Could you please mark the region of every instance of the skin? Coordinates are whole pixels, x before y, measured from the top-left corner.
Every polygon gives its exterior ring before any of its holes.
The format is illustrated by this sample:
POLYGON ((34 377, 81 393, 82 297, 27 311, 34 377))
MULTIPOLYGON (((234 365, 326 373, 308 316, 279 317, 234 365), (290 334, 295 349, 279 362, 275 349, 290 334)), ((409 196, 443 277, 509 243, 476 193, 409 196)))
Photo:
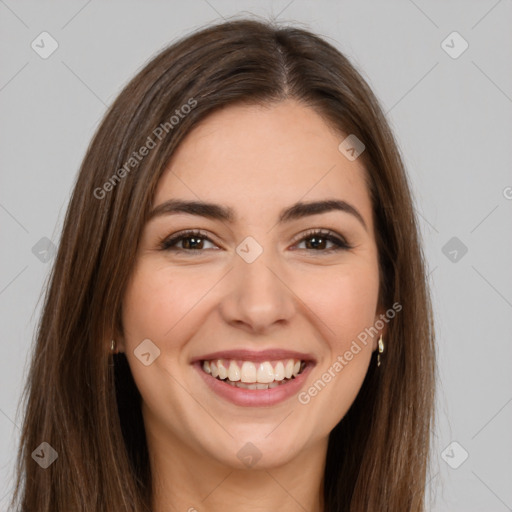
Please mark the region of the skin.
POLYGON ((140 394, 154 481, 154 511, 277 511, 323 511, 322 485, 328 435, 353 403, 364 379, 378 336, 373 337, 308 404, 301 404, 295 396, 271 407, 239 407, 213 393, 190 363, 192 358, 217 350, 285 348, 314 354, 317 362, 301 391, 306 390, 348 350, 359 334, 378 320, 379 269, 370 198, 364 179, 364 168, 359 158, 350 162, 337 148, 345 136, 332 129, 315 111, 293 100, 265 106, 230 106, 208 117, 184 139, 159 183, 153 203, 154 207, 171 198, 209 201, 234 208, 237 218, 231 223, 183 213, 152 218, 145 227, 136 264, 123 303, 124 337, 117 341, 120 350, 125 352, 140 394), (299 201, 344 199, 360 211, 367 228, 348 212, 332 211, 277 225, 279 211, 299 201), (311 228, 330 229, 352 245, 352 249, 327 252, 334 244, 323 241, 318 248, 302 235, 311 228), (184 229, 201 229, 209 239, 201 238, 193 255, 187 239, 177 243, 174 250, 161 250, 159 242, 184 229), (253 236, 264 252, 250 265, 234 251, 247 236, 253 236), (160 355, 147 367, 133 354, 143 339, 149 339, 160 349, 160 355), (236 455, 248 441, 257 447, 262 459, 248 469, 236 455))

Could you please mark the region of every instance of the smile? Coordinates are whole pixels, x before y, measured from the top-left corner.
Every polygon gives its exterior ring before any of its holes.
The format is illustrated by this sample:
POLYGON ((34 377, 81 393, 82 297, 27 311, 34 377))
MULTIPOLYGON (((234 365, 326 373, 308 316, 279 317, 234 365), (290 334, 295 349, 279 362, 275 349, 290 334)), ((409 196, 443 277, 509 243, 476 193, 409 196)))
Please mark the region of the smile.
POLYGON ((258 362, 228 359, 215 359, 213 360, 204 360, 201 366, 202 370, 207 374, 234 387, 253 390, 260 390, 271 389, 282 385, 297 377, 306 368, 306 362, 299 359, 289 359, 258 362))
POLYGON ((252 407, 270 407, 290 399, 298 394, 305 385, 308 375, 316 364, 313 360, 293 359, 271 359, 264 361, 256 361, 220 358, 222 359, 205 359, 197 360, 192 364, 209 391, 226 401, 237 406, 252 407))

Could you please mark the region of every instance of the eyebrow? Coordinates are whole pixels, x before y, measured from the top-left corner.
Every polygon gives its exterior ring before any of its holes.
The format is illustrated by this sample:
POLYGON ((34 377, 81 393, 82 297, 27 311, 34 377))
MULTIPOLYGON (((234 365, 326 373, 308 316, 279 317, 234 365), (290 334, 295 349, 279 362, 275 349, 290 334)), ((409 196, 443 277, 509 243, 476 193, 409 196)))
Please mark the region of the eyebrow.
MULTIPOLYGON (((170 199, 157 206, 150 212, 148 221, 158 216, 183 213, 205 217, 210 219, 233 223, 235 219, 235 213, 233 209, 229 207, 217 204, 199 201, 191 201, 176 199, 170 199)), ((367 231, 367 226, 362 215, 354 206, 344 200, 332 199, 309 202, 298 202, 282 210, 279 215, 278 220, 280 224, 288 222, 309 216, 325 213, 332 211, 341 211, 352 215, 359 220, 359 221, 367 231)))

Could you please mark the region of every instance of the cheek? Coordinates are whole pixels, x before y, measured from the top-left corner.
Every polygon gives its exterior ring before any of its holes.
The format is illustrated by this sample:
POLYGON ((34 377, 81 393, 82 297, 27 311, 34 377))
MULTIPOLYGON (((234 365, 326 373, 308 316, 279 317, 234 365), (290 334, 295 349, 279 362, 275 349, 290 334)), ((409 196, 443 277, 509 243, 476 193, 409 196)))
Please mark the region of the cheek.
POLYGON ((299 295, 306 298, 305 302, 321 322, 315 322, 321 329, 325 339, 329 341, 332 350, 338 352, 346 350, 346 346, 362 332, 373 325, 377 307, 379 286, 378 279, 378 269, 372 265, 339 267, 335 271, 319 273, 302 281, 302 290, 299 295))
POLYGON ((126 337, 125 341, 129 348, 134 348, 134 344, 146 338, 153 339, 159 329, 158 318, 162 319, 159 313, 164 306, 161 302, 161 291, 158 287, 152 275, 139 270, 133 276, 124 298, 123 303, 123 324, 126 337))
POLYGON ((135 271, 124 296, 122 318, 123 322, 125 351, 135 383, 142 397, 148 413, 158 416, 166 425, 174 425, 173 417, 180 417, 184 415, 183 404, 189 403, 190 397, 179 383, 182 378, 180 374, 181 368, 179 358, 183 344, 180 339, 186 340, 187 316, 204 293, 200 290, 208 289, 206 284, 191 288, 189 279, 173 277, 168 270, 160 265, 155 265, 142 261, 135 271), (146 339, 151 340, 158 348, 160 352, 153 362, 146 366, 137 357, 137 347, 146 339))
MULTIPOLYGON (((165 344, 169 339, 178 340, 190 324, 203 309, 198 307, 205 295, 218 281, 218 275, 214 273, 196 272, 189 269, 181 275, 168 272, 165 267, 156 268, 148 263, 142 263, 136 270, 128 288, 123 304, 123 323, 127 337, 126 342, 129 347, 147 338, 165 344)), ((303 312, 318 329, 336 352, 345 351, 344 347, 374 322, 378 296, 378 268, 370 259, 366 261, 362 258, 357 264, 317 269, 292 278, 294 292, 307 307, 303 312)))
POLYGON ((370 261, 365 265, 353 265, 341 268, 315 280, 317 286, 310 288, 308 305, 320 319, 315 323, 321 327, 324 341, 327 345, 326 356, 320 363, 307 387, 299 397, 300 403, 308 407, 312 417, 321 418, 322 425, 319 429, 328 432, 335 426, 346 413, 356 398, 367 372, 372 352, 371 338, 365 332, 374 324, 378 298, 378 266, 370 261))
POLYGON ((125 295, 123 303, 123 323, 127 338, 125 342, 129 345, 146 338, 153 339, 160 344, 170 337, 176 338, 173 329, 179 329, 185 324, 181 322, 194 307, 211 284, 204 282, 191 276, 181 277, 171 273, 164 268, 154 268, 150 264, 142 265, 135 272, 125 295))

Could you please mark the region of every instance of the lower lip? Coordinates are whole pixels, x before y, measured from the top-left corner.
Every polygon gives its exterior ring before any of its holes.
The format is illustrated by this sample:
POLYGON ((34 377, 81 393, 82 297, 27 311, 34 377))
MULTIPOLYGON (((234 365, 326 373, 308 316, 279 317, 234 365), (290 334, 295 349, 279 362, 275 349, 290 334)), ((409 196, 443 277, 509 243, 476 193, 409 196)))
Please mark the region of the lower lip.
POLYGON ((262 407, 275 405, 297 394, 304 384, 307 377, 313 366, 313 362, 308 362, 303 371, 297 376, 286 383, 273 388, 259 390, 257 389, 253 390, 236 387, 215 378, 203 371, 201 361, 193 364, 209 388, 214 392, 223 398, 239 406, 256 407, 262 407))

